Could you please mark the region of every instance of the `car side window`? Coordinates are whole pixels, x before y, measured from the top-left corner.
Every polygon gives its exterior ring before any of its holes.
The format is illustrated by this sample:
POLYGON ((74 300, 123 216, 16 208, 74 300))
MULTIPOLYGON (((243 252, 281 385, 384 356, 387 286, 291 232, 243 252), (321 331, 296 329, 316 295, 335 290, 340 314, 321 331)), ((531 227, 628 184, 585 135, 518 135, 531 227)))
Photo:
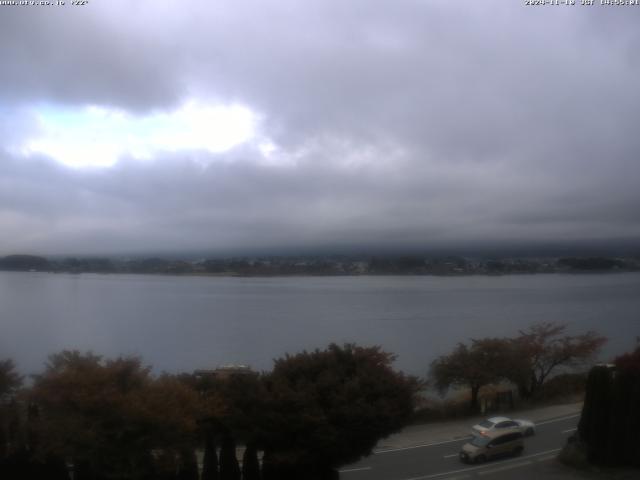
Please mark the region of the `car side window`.
POLYGON ((505 421, 503 422, 501 422, 496 425, 496 428, 505 428, 507 427, 509 422, 505 421))
POLYGON ((514 427, 518 425, 516 422, 510 421, 505 421, 498 424, 497 428, 510 428, 514 427))

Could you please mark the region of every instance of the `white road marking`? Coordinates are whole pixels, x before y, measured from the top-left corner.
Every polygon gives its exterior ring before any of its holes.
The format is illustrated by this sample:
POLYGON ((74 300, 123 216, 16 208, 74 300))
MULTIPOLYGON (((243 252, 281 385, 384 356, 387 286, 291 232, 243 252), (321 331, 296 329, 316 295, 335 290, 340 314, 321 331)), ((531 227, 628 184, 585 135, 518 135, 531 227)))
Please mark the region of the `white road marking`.
POLYGON ((393 448, 375 451, 374 454, 380 454, 401 451, 410 450, 412 449, 423 448, 457 442, 462 442, 468 440, 472 438, 472 436, 466 437, 444 441, 440 442, 425 444, 421 444, 413 446, 407 447, 397 448, 393 448))
POLYGON ((370 470, 373 468, 371 467, 362 467, 358 468, 355 468, 339 470, 340 473, 346 473, 360 471, 365 471, 370 470))
MULTIPOLYGON (((417 477, 412 477, 403 480, 424 480, 441 477, 449 475, 453 475, 459 473, 474 471, 482 469, 487 468, 487 464, 482 466, 470 467, 457 470, 417 477)), ((521 461, 524 459, 533 458, 558 452, 562 449, 558 448, 556 449, 550 450, 517 458, 516 459, 506 460, 502 462, 503 464, 517 461, 521 461)))
POLYGON ((564 430, 560 433, 569 433, 577 430, 577 426, 576 428, 566 429, 568 430, 564 430))
POLYGON ((525 466, 530 465, 533 463, 529 461, 524 461, 526 462, 517 463, 488 470, 484 470, 480 472, 478 472, 478 475, 486 475, 490 474, 504 471, 525 466))
POLYGON ((443 458, 449 458, 458 457, 459 455, 458 453, 454 453, 456 454, 444 455, 443 458))
POLYGON ((575 414, 571 415, 542 422, 536 423, 536 425, 542 425, 567 420, 573 418, 579 417, 581 415, 579 414, 575 414))

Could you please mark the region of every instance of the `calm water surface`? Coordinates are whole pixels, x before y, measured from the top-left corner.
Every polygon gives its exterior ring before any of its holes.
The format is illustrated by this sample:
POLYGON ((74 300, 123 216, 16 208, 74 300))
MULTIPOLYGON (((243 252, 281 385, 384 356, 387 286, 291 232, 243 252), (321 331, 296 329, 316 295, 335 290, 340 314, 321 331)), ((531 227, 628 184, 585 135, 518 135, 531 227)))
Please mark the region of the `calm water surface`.
POLYGON ((340 277, 230 278, 84 274, 80 275, 0 272, 0 358, 12 357, 24 373, 40 372, 47 355, 65 348, 88 349, 105 355, 136 354, 157 369, 173 372, 212 367, 225 363, 246 363, 257 369, 270 369, 273 358, 307 349, 322 348, 329 343, 353 341, 363 345, 378 345, 398 355, 397 366, 411 373, 424 375, 432 358, 449 351, 456 343, 474 337, 510 335, 536 321, 566 321, 573 332, 595 329, 611 338, 602 358, 631 349, 640 333, 640 273, 600 275, 526 275, 495 277, 340 277))

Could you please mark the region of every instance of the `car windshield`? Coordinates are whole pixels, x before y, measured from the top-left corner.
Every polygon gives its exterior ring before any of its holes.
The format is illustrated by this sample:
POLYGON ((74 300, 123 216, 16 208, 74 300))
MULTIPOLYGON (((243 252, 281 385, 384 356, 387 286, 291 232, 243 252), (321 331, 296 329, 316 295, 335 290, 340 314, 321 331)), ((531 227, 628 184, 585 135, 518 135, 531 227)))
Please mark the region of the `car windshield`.
POLYGON ((485 420, 479 423, 480 426, 485 428, 489 428, 493 427, 494 423, 488 420, 485 420))
POLYGON ((490 439, 486 437, 477 436, 472 439, 470 443, 475 446, 479 447, 483 447, 487 445, 489 443, 490 439))

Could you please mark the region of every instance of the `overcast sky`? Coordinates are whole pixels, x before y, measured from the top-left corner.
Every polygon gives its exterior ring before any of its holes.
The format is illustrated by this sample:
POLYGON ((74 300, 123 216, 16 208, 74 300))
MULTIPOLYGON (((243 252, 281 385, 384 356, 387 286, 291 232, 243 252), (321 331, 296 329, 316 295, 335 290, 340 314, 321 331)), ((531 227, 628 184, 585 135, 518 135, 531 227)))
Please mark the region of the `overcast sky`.
POLYGON ((0 6, 0 253, 80 254, 285 248, 395 247, 428 248, 455 245, 564 243, 640 239, 640 27, 640 6, 524 6, 524 1, 224 0, 91 0, 87 6, 0 6))

